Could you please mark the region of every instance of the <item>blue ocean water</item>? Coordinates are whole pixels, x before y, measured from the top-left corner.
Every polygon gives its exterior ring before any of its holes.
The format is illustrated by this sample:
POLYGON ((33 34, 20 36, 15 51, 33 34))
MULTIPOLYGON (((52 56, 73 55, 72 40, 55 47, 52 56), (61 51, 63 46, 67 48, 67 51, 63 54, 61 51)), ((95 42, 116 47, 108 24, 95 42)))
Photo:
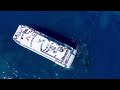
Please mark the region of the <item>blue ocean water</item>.
POLYGON ((120 12, 118 11, 0 11, 0 21, 1 19, 0 26, 0 78, 3 79, 56 79, 111 79, 120 78, 120 24, 120 12), (74 61, 70 70, 68 70, 59 66, 39 55, 29 50, 24 48, 17 44, 12 40, 13 35, 15 32, 19 24, 38 24, 42 26, 50 29, 68 37, 74 39, 72 40, 78 41, 82 40, 86 45, 87 43, 87 49, 89 53, 88 60, 89 58, 89 64, 87 68, 87 71, 83 71, 85 66, 81 64, 80 59, 81 58, 76 58, 74 61))

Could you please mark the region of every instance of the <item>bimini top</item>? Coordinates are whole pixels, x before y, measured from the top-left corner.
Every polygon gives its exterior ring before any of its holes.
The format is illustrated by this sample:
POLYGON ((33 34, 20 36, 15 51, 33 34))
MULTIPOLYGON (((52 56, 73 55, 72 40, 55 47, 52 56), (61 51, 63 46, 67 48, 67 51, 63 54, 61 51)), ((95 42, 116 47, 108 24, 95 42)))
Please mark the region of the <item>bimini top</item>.
POLYGON ((19 25, 13 37, 13 40, 18 44, 42 56, 48 59, 61 66, 66 68, 70 68, 71 65, 74 59, 77 52, 77 50, 76 50, 72 47, 69 46, 69 45, 62 43, 59 41, 55 40, 55 39, 48 36, 42 33, 37 31, 32 28, 25 25, 19 25))

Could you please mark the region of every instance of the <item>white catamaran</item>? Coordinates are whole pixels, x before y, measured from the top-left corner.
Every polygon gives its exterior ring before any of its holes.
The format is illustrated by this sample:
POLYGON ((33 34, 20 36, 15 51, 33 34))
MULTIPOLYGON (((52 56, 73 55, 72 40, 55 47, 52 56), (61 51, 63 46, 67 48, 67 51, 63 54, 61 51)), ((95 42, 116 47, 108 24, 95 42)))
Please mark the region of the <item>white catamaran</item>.
POLYGON ((70 68, 71 65, 74 59, 77 52, 77 50, 70 46, 50 37, 28 26, 24 25, 19 25, 13 37, 13 40, 18 44, 42 56, 52 61, 61 66, 66 68, 70 68))

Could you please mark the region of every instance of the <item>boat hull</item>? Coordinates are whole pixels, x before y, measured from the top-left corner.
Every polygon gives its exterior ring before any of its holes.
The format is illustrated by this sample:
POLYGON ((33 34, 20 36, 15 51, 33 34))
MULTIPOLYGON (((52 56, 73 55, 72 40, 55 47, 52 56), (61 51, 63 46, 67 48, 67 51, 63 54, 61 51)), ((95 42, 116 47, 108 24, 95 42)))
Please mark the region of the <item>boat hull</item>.
POLYGON ((77 50, 73 48, 66 44, 60 42, 42 33, 37 31, 30 27, 25 25, 19 25, 13 37, 13 39, 15 42, 23 47, 28 49, 48 59, 61 66, 66 68, 70 68, 77 52, 77 50))

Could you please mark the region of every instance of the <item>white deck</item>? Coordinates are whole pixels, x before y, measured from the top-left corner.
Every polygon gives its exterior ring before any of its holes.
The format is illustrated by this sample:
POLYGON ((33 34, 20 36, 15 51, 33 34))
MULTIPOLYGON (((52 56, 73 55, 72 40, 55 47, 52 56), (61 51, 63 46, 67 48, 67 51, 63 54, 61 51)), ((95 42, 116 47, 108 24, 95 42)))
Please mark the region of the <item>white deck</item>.
POLYGON ((63 67, 70 68, 71 65, 73 61, 77 51, 74 49, 73 48, 69 49, 68 50, 67 44, 65 47, 61 45, 59 45, 55 42, 52 41, 48 38, 44 36, 47 36, 43 34, 39 32, 38 32, 35 30, 27 26, 23 25, 19 25, 19 26, 13 37, 13 40, 20 45, 40 55, 50 60, 63 67))

